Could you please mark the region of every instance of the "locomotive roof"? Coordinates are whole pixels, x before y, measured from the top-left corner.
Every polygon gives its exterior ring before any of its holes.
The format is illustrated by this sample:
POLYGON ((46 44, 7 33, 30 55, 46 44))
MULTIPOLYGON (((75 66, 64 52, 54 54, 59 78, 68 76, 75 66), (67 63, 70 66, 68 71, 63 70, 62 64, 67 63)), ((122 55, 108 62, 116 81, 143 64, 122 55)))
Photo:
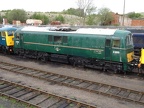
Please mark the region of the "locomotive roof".
POLYGON ((33 27, 29 26, 31 27, 25 27, 20 30, 22 31, 26 31, 41 32, 53 32, 58 33, 56 32, 65 33, 71 33, 86 34, 93 34, 108 35, 113 35, 117 29, 106 29, 92 28, 82 28, 78 29, 75 31, 57 31, 53 30, 57 28, 53 27, 33 27))
POLYGON ((133 36, 137 37, 135 36, 144 36, 144 33, 133 33, 132 32, 133 36))
POLYGON ((0 31, 7 31, 14 30, 14 31, 18 29, 14 27, 2 27, 1 29, 0 27, 0 31))
POLYGON ((106 29, 92 28, 81 28, 77 30, 76 33, 80 33, 89 34, 94 34, 107 35, 113 35, 117 29, 106 29))

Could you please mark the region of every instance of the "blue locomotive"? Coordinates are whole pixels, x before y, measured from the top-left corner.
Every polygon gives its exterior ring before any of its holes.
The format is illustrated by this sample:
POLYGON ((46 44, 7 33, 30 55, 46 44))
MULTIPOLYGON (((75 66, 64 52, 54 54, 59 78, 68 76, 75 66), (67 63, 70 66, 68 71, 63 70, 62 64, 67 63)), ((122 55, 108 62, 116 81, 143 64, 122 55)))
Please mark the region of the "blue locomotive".
POLYGON ((134 53, 136 56, 140 56, 141 54, 141 48, 144 48, 144 29, 126 29, 130 31, 131 31, 131 32, 133 36, 134 49, 134 53))
POLYGON ((0 51, 4 52, 5 53, 12 53, 13 52, 14 40, 14 32, 18 29, 14 27, 3 27, 1 28, 0 29, 0 51))

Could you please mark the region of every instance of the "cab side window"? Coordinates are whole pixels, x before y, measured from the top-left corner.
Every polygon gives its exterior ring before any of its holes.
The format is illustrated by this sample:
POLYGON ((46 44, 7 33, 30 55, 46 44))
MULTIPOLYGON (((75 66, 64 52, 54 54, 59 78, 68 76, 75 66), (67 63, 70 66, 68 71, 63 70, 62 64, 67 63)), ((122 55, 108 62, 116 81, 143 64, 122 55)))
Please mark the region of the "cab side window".
POLYGON ((120 40, 118 38, 117 40, 113 40, 112 48, 113 47, 120 47, 120 40))
POLYGON ((2 32, 2 37, 5 37, 6 35, 6 33, 4 32, 2 32))
POLYGON ((128 46, 129 45, 133 45, 133 39, 131 34, 129 34, 126 38, 126 45, 128 46))
POLYGON ((19 39, 20 38, 20 34, 18 33, 16 33, 16 39, 19 39))

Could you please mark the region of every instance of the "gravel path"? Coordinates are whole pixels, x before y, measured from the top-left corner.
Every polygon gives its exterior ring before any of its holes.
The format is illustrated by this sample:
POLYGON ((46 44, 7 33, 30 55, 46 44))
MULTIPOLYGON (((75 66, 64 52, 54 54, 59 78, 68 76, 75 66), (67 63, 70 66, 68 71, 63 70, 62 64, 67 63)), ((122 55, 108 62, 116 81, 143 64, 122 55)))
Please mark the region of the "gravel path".
MULTIPOLYGON (((122 87, 131 88, 129 89, 139 90, 144 92, 144 82, 143 80, 131 79, 123 78, 115 76, 111 76, 104 74, 101 72, 97 72, 97 70, 84 69, 78 68, 74 68, 71 66, 61 64, 57 63, 52 63, 50 62, 46 64, 41 62, 32 60, 15 58, 13 57, 5 57, 4 55, 0 55, 0 60, 6 62, 17 64, 24 66, 35 68, 42 70, 49 71, 56 73, 61 73, 59 74, 67 75, 80 78, 98 82, 102 82, 105 83, 122 87)), ((57 94, 64 96, 66 96, 70 98, 74 98, 94 104, 98 106, 98 108, 144 108, 144 106, 136 104, 130 102, 126 102, 121 100, 117 100, 112 98, 104 97, 106 96, 98 95, 93 93, 89 93, 84 91, 79 90, 53 84, 39 80, 37 80, 34 78, 26 77, 22 75, 18 75, 13 73, 2 70, 0 70, 0 77, 6 79, 21 83, 31 86, 33 86, 42 90, 44 90, 57 94)), ((10 107, 8 108, 12 108, 14 107, 10 107)))

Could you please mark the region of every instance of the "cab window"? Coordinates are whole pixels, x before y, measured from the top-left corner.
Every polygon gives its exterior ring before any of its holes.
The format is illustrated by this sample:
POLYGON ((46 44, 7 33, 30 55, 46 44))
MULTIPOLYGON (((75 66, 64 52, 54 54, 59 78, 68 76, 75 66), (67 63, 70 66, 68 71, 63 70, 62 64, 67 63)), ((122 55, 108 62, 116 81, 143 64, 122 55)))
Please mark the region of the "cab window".
POLYGON ((15 36, 17 40, 18 39, 20 38, 20 34, 18 33, 17 32, 15 36))
POLYGON ((132 45, 133 43, 133 39, 131 34, 129 34, 126 38, 126 43, 127 47, 128 45, 132 45))
POLYGON ((13 36, 13 31, 7 31, 8 35, 9 36, 13 36))
POLYGON ((6 35, 6 33, 4 32, 2 32, 2 37, 5 37, 6 35))
POLYGON ((117 39, 113 40, 112 48, 113 47, 120 47, 120 39, 117 39))

